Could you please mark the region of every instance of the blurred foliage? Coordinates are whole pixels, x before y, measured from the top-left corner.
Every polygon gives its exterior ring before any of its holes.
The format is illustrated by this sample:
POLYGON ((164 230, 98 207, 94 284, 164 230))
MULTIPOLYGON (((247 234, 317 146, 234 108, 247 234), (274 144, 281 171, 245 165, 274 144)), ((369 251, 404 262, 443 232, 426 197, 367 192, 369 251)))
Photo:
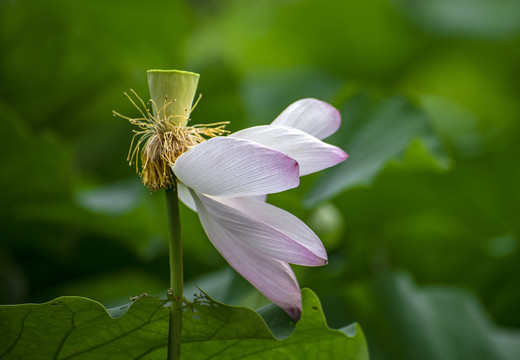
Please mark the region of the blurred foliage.
MULTIPOLYGON (((184 69, 201 73, 199 90, 204 96, 192 115, 193 122, 231 121, 230 130, 271 122, 289 103, 303 97, 316 97, 336 105, 343 114, 343 128, 329 140, 347 150, 351 159, 333 170, 303 178, 299 189, 269 196, 268 200, 309 222, 324 241, 329 253, 329 265, 322 268, 295 268, 301 284, 312 288, 319 295, 331 327, 339 327, 354 320, 362 323, 373 359, 513 359, 520 325, 520 169, 517 164, 520 153, 520 3, 512 0, 339 1, 295 0, 251 2, 232 0, 153 1, 146 3, 130 1, 1 0, 0 5, 0 60, 1 184, 0 303, 44 302, 61 295, 86 296, 112 306, 140 293, 161 294, 168 285, 167 232, 163 194, 149 192, 140 185, 134 169, 125 162, 132 133, 128 123, 111 115, 113 109, 130 116, 136 112, 121 94, 132 87, 144 98, 148 97, 145 70, 153 68, 184 69), (480 344, 478 355, 467 344, 480 344)), ((227 303, 258 307, 268 302, 232 272, 207 240, 196 215, 183 206, 182 217, 187 279, 227 303)))

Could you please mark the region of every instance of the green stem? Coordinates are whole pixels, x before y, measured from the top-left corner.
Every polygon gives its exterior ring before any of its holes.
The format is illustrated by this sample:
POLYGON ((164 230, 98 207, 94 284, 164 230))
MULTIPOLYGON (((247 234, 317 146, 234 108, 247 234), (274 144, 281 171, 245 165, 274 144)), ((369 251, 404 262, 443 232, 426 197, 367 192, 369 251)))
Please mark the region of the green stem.
MULTIPOLYGON (((147 74, 151 97, 155 105, 153 109, 156 118, 182 127, 186 126, 191 110, 200 74, 185 71, 171 70, 149 70, 147 74)), ((183 279, 182 246, 180 227, 179 210, 176 179, 174 177, 173 186, 166 191, 167 208, 170 232, 169 256, 170 264, 170 290, 168 294, 170 302, 169 336, 168 345, 168 360, 180 359, 180 354, 182 327, 183 287, 183 279)))
POLYGON ((168 360, 180 359, 182 323, 183 293, 183 262, 182 245, 177 187, 176 180, 172 188, 165 190, 167 206, 167 210, 170 233, 169 249, 170 271, 170 285, 171 291, 169 291, 170 307, 169 329, 168 352, 168 360))

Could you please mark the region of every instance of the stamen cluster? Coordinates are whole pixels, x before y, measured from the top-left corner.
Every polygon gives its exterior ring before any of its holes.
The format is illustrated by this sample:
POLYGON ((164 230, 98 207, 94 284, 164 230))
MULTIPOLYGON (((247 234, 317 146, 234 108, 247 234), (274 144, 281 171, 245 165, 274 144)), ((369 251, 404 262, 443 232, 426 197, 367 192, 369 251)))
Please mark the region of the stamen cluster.
POLYGON ((213 137, 225 135, 229 132, 223 128, 229 123, 223 122, 204 125, 182 126, 186 121, 187 114, 175 115, 166 115, 166 108, 176 100, 165 99, 163 106, 159 108, 153 100, 149 100, 156 115, 154 115, 135 91, 131 90, 131 94, 135 96, 141 104, 142 108, 126 93, 124 94, 140 112, 141 118, 132 118, 113 112, 116 115, 127 120, 132 124, 137 126, 141 130, 133 130, 134 134, 129 151, 127 159, 130 165, 135 164, 136 170, 142 179, 143 184, 153 191, 171 188, 174 183, 174 175, 171 169, 175 162, 182 154, 201 142, 213 137), (141 171, 139 171, 139 157, 141 161, 141 171), (134 147, 135 137, 139 138, 134 147))

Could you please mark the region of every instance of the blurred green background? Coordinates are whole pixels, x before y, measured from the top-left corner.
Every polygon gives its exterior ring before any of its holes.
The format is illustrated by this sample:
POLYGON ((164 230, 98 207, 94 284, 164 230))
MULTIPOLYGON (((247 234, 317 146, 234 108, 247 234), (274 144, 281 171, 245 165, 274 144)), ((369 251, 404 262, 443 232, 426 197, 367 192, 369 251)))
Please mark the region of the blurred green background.
MULTIPOLYGON (((279 1, 127 1, 0 0, 0 119, 1 124, 0 205, 0 304, 44 302, 61 295, 83 295, 113 307, 140 293, 161 294, 168 286, 167 231, 163 193, 149 194, 125 160, 132 135, 129 123, 110 114, 114 110, 133 117, 137 112, 121 93, 132 88, 147 99, 146 69, 185 69, 200 73, 199 91, 204 95, 192 116, 193 123, 231 121, 230 130, 271 122, 288 104, 302 97, 315 97, 335 104, 344 116, 341 130, 328 140, 349 152, 350 160, 324 173, 303 178, 300 188, 270 196, 268 200, 302 218, 317 232, 327 247, 330 263, 324 268, 295 268, 302 287, 310 287, 320 296, 330 326, 339 327, 358 320, 365 331, 372 359, 515 359, 520 352, 520 166, 520 2, 507 0, 279 1)), ((258 308, 268 302, 229 268, 207 239, 194 213, 182 206, 186 272, 189 294, 195 283, 218 300, 258 308)))

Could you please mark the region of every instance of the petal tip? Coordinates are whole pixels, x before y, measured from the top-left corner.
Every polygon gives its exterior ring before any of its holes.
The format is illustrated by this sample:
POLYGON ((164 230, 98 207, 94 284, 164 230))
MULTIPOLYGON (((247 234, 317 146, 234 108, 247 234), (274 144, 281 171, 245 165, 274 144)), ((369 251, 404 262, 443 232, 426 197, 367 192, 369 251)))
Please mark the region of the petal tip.
POLYGON ((324 266, 328 264, 328 260, 326 256, 324 257, 317 257, 316 261, 314 265, 315 266, 324 266))
POLYGON ((292 308, 290 309, 284 309, 292 319, 296 322, 297 322, 300 320, 301 316, 301 309, 296 309, 292 308))
POLYGON ((333 134, 339 129, 341 122, 341 116, 339 110, 327 102, 313 98, 305 98, 296 101, 287 107, 271 124, 284 125, 299 129, 319 139, 323 139, 333 134))
POLYGON ((347 160, 349 157, 349 156, 344 150, 340 149, 342 154, 341 155, 343 158, 340 162, 347 160))
POLYGON ((330 107, 329 110, 331 113, 331 119, 332 117, 331 125, 329 131, 329 136, 337 132, 341 125, 341 115, 338 109, 337 109, 333 106, 327 103, 324 103, 330 107))
POLYGON ((309 98, 308 100, 313 102, 322 109, 324 113, 328 113, 329 119, 328 124, 325 137, 327 137, 333 134, 338 130, 341 125, 341 114, 339 110, 335 107, 329 103, 319 99, 309 98))
POLYGON ((338 147, 334 146, 332 146, 332 150, 330 153, 330 157, 327 161, 327 166, 323 168, 326 168, 331 167, 341 163, 345 161, 349 158, 349 155, 342 149, 338 147))

